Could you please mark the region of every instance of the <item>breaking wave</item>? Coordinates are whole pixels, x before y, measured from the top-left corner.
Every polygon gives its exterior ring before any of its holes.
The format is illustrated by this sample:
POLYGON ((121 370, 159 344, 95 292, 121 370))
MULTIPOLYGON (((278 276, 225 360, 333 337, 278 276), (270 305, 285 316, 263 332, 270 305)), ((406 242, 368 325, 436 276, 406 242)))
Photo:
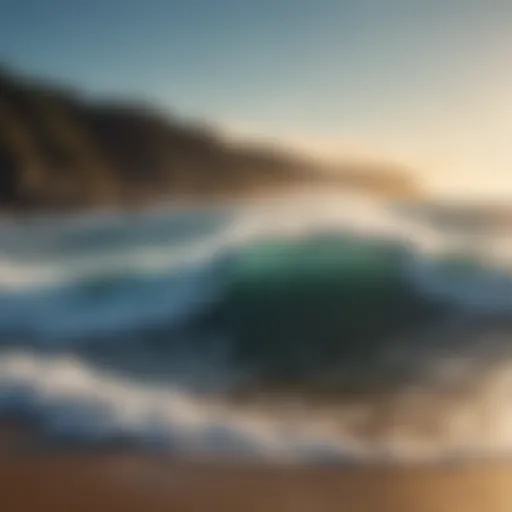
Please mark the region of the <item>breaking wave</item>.
POLYGON ((405 215, 392 205, 361 198, 335 195, 216 207, 185 207, 151 212, 3 220, 0 232, 0 414, 23 416, 37 423, 50 438, 74 443, 105 444, 116 442, 188 452, 240 454, 284 460, 364 460, 382 457, 401 459, 504 452, 511 447, 508 388, 512 383, 509 353, 512 301, 512 275, 508 269, 508 233, 468 233, 467 226, 448 230, 420 216, 405 215))

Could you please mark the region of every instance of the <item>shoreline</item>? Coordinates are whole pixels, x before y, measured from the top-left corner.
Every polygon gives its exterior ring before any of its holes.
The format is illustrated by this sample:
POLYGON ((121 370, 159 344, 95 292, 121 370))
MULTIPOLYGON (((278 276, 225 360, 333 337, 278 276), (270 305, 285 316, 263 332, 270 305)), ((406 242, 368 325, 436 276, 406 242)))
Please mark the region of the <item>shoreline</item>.
POLYGON ((28 220, 33 219, 51 221, 57 219, 71 219, 76 218, 133 215, 151 215, 160 213, 164 214, 175 210, 182 211, 183 209, 192 210, 204 208, 211 209, 222 209, 253 205, 260 205, 267 202, 272 203, 303 198, 314 199, 330 196, 336 198, 355 197, 377 202, 392 202, 396 200, 395 196, 372 191, 352 189, 348 187, 338 188, 320 184, 288 187, 284 189, 276 189, 271 187, 252 192, 236 193, 226 192, 222 193, 184 194, 160 198, 156 198, 138 203, 124 204, 113 203, 108 205, 86 205, 67 208, 45 208, 25 209, 21 208, 9 210, 0 210, 0 221, 11 220, 28 220))
POLYGON ((1 421, 0 429, 0 508, 7 512, 44 511, 61 512, 131 511, 152 512, 207 512, 214 511, 239 512, 325 512, 345 510, 355 512, 507 512, 512 510, 512 461, 497 460, 423 464, 300 465, 193 458, 154 452, 150 453, 127 449, 94 451, 58 450, 48 447, 30 426, 16 421, 1 421))
POLYGON ((298 467, 279 467, 263 464, 241 464, 174 460, 164 456, 122 453, 100 454, 69 454, 58 456, 52 455, 0 458, 0 502, 6 511, 112 511, 212 511, 303 512, 348 510, 352 512, 388 511, 393 512, 504 512, 512 509, 512 464, 501 463, 427 467, 395 467, 371 466, 344 468, 302 466, 298 467))

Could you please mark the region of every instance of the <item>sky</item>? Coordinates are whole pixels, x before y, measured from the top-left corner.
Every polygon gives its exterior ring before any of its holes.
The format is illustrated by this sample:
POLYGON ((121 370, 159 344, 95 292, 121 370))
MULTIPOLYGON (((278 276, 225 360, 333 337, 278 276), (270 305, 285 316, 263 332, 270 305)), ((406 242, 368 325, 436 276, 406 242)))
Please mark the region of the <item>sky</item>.
POLYGON ((19 70, 78 86, 90 94, 127 96, 152 100, 180 116, 207 120, 231 134, 264 137, 329 159, 358 158, 394 162, 415 170, 429 189, 444 195, 470 195, 512 198, 512 21, 512 0, 80 0, 0 0, 0 59, 19 70))

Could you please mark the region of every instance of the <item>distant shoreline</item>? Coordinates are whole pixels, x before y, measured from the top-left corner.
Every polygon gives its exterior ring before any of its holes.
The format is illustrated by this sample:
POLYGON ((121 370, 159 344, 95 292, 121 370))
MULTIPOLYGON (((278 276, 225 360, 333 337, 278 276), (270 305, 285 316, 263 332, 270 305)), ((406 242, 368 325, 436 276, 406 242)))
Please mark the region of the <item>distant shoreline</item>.
POLYGON ((45 219, 66 218, 101 215, 146 214, 171 212, 175 210, 180 210, 208 208, 227 208, 262 204, 266 202, 273 203, 281 201, 307 199, 316 200, 328 197, 343 199, 349 197, 358 197, 377 202, 393 202, 394 198, 381 194, 363 191, 346 189, 338 189, 321 184, 314 186, 309 185, 301 186, 292 186, 280 189, 272 188, 251 192, 239 193, 183 194, 173 197, 164 197, 145 202, 122 205, 115 204, 103 206, 79 206, 68 208, 53 209, 49 208, 33 209, 0 209, 0 220, 17 219, 25 220, 30 218, 45 219))

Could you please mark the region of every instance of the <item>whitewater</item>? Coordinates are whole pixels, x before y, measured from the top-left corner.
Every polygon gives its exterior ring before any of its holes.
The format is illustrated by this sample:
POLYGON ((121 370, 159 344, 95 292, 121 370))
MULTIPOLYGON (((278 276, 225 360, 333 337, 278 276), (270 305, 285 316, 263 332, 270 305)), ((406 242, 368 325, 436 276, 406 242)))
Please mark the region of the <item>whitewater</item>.
POLYGON ((105 447, 118 445, 188 454, 295 462, 318 461, 341 462, 432 460, 502 455, 512 448, 512 409, 509 399, 512 388, 512 277, 509 232, 499 229, 473 233, 463 224, 447 229, 425 217, 405 214, 398 204, 357 195, 324 192, 257 201, 203 205, 171 205, 144 212, 118 212, 9 218, 0 221, 0 417, 18 417, 35 425, 49 442, 65 446, 105 447))

